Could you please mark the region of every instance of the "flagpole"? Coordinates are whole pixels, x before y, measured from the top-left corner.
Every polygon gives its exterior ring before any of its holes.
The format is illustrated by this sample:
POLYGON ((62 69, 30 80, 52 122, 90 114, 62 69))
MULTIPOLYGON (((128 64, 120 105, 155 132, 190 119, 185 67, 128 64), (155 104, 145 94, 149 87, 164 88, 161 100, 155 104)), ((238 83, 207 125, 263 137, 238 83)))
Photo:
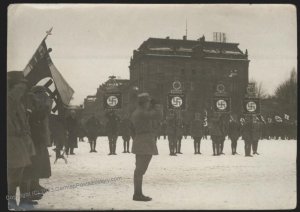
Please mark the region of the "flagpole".
POLYGON ((41 44, 47 39, 48 35, 52 35, 52 32, 51 34, 53 27, 50 28, 50 29, 46 31, 46 35, 39 45, 37 49, 35 51, 33 55, 30 59, 29 62, 28 62, 23 70, 24 76, 28 75, 25 73, 26 66, 27 67, 31 60, 34 55, 41 44))
POLYGON ((47 39, 48 35, 52 35, 52 32, 51 34, 53 27, 51 27, 47 32, 46 30, 46 35, 43 40, 43 41, 47 39))

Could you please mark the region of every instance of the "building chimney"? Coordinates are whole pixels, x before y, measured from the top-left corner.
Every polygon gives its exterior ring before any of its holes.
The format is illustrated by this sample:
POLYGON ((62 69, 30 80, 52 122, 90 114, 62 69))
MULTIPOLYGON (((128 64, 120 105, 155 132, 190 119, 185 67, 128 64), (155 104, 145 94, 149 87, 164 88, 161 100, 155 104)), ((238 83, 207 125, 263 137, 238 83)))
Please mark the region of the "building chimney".
POLYGON ((183 40, 187 40, 187 36, 185 34, 183 37, 183 40))

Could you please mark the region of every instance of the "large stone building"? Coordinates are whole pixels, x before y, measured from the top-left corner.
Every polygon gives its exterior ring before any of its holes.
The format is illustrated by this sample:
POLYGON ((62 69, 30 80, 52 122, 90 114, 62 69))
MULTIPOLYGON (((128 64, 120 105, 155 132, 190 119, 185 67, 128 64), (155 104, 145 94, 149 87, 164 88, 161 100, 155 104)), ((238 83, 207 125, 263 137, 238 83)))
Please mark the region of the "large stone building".
MULTIPOLYGON (((130 61, 129 69, 130 73, 130 80, 124 80, 116 79, 119 89, 123 95, 123 109, 117 113, 131 113, 135 107, 136 101, 136 94, 142 92, 147 92, 164 105, 164 115, 167 111, 167 96, 172 88, 172 83, 176 80, 180 81, 187 98, 187 109, 181 113, 185 119, 190 119, 194 111, 210 110, 211 106, 211 101, 214 94, 216 85, 221 81, 226 87, 227 96, 231 96, 232 106, 232 111, 239 113, 241 110, 241 101, 245 93, 246 87, 248 83, 248 71, 249 63, 247 50, 244 52, 240 50, 237 43, 232 43, 212 41, 206 41, 204 36, 197 40, 187 40, 184 35, 183 39, 157 38, 150 38, 142 43, 138 49, 133 51, 133 55, 130 61)), ((98 114, 102 116, 104 110, 103 105, 103 95, 106 85, 111 79, 99 86, 96 96, 91 96, 85 99, 84 107, 86 115, 94 113, 98 114)))
POLYGON ((214 94, 217 83, 222 82, 226 85, 227 94, 232 97, 232 111, 239 113, 241 108, 241 100, 244 95, 246 87, 248 83, 248 71, 249 63, 247 50, 243 53, 239 48, 237 43, 233 43, 206 41, 204 36, 197 40, 187 40, 185 35, 182 40, 166 38, 150 38, 142 43, 138 49, 133 51, 133 56, 130 61, 130 80, 132 84, 138 87, 140 92, 144 91, 149 93, 164 104, 166 110, 167 95, 172 88, 172 83, 176 80, 182 81, 183 89, 187 96, 187 111, 182 113, 188 116, 194 111, 201 111, 205 109, 209 110, 211 106, 211 98, 214 94))

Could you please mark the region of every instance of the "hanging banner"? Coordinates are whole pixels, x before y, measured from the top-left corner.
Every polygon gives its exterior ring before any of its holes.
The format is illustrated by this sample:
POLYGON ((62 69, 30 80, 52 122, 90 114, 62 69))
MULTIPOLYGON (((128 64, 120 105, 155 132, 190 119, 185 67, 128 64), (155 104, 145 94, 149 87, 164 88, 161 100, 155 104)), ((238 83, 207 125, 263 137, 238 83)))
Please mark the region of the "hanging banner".
POLYGON ((213 97, 212 104, 213 111, 217 113, 230 113, 231 111, 231 101, 230 97, 220 96, 215 96, 217 97, 213 97))
POLYGON ((105 93, 104 95, 104 99, 103 101, 104 105, 104 109, 109 110, 114 110, 121 109, 122 107, 122 95, 119 91, 118 93, 105 93))
POLYGON ((258 98, 244 98, 243 102, 242 106, 243 104, 243 113, 246 114, 250 115, 251 114, 259 114, 260 112, 260 99, 258 98))
POLYGON ((185 94, 181 93, 176 94, 172 93, 171 93, 169 94, 168 95, 168 100, 167 98, 168 103, 167 101, 168 109, 171 110, 185 110, 186 108, 186 98, 185 94))

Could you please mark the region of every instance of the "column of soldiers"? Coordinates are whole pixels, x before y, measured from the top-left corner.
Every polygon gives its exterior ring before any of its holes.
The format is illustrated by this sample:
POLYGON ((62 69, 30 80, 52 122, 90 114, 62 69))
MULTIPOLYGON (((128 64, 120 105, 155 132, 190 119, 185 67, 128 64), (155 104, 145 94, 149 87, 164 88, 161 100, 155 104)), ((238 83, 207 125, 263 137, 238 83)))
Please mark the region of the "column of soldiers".
POLYGON ((278 139, 284 140, 297 139, 297 121, 295 120, 293 121, 288 118, 284 118, 283 120, 280 116, 278 119, 274 118, 268 117, 265 122, 266 122, 265 126, 263 128, 263 132, 262 139, 266 139, 271 140, 269 139, 276 140, 280 140, 278 139))
POLYGON ((7 157, 8 203, 9 210, 31 210, 38 202, 35 200, 40 200, 48 190, 39 184, 40 179, 51 177, 51 169, 48 150, 47 147, 50 146, 49 117, 50 111, 53 103, 46 93, 44 87, 36 86, 29 90, 28 82, 24 77, 22 71, 12 71, 7 73, 7 157), (18 206, 16 200, 16 192, 18 186, 20 193, 20 201, 18 206))
POLYGON ((95 115, 95 114, 90 117, 83 125, 84 133, 87 137, 90 144, 90 153, 97 152, 96 147, 97 137, 103 134, 107 136, 109 145, 109 155, 117 155, 116 151, 117 141, 118 137, 121 136, 123 140, 123 146, 124 148, 123 153, 130 153, 129 146, 130 148, 130 140, 133 134, 133 126, 128 113, 124 115, 123 119, 119 118, 115 111, 111 110, 106 112, 105 117, 107 121, 104 128, 103 125, 95 115), (101 130, 104 129, 104 132, 101 130))
MULTIPOLYGON (((224 142, 227 135, 231 142, 232 155, 238 154, 237 150, 237 141, 241 136, 243 140, 248 140, 249 130, 247 132, 248 123, 256 123, 259 119, 260 126, 251 133, 257 132, 258 139, 296 139, 296 126, 291 122, 278 122, 275 124, 266 122, 261 115, 252 115, 251 118, 247 117, 239 119, 237 114, 214 114, 208 117, 206 110, 201 113, 196 112, 191 122, 184 122, 178 113, 170 111, 165 120, 159 121, 152 122, 157 141, 162 135, 164 139, 168 137, 170 156, 177 156, 177 154, 182 154, 181 149, 181 141, 189 135, 194 139, 194 154, 201 154, 200 149, 201 139, 206 139, 209 134, 212 142, 213 155, 223 155, 224 142), (277 136, 274 136, 270 133, 272 127, 272 131, 277 128, 277 136), (279 130, 280 127, 284 129, 279 130)), ((124 153, 129 153, 130 139, 133 135, 133 126, 129 114, 125 114, 122 120, 116 115, 115 111, 107 111, 106 116, 107 122, 104 135, 107 135, 109 143, 109 155, 116 155, 117 136, 121 136, 123 140, 124 153)), ((86 135, 90 143, 90 152, 96 152, 96 141, 103 126, 94 115, 88 119, 83 128, 86 135)), ((74 148, 77 148, 76 130, 79 123, 74 119, 74 114, 71 110, 70 117, 67 118, 67 123, 65 127, 68 135, 66 142, 66 154, 74 154, 74 148)), ((65 145, 58 144, 59 150, 65 145)), ((258 154, 257 151, 253 151, 254 154, 258 154)), ((254 142, 254 149, 256 146, 256 142, 254 142)), ((249 144, 246 142, 247 149, 249 144)), ((54 139, 61 141, 62 139, 54 139)), ((249 155, 247 151, 247 156, 249 155)))
MULTIPOLYGON (((190 124, 190 129, 188 134, 194 139, 194 154, 201 154, 200 149, 201 139, 205 138, 209 134, 211 138, 212 142, 213 156, 223 155, 224 142, 227 136, 231 141, 231 145, 232 155, 240 154, 237 151, 237 142, 240 137, 245 141, 245 156, 251 156, 250 151, 252 147, 253 154, 260 154, 257 152, 258 146, 258 142, 262 137, 262 132, 263 128, 266 124, 261 115, 249 115, 239 119, 237 114, 230 114, 230 115, 219 113, 212 114, 208 119, 204 112, 202 113, 196 112, 190 124)), ((170 112, 166 118, 166 133, 168 137, 170 156, 175 156, 179 153, 178 148, 178 143, 182 136, 182 120, 176 116, 176 113, 170 112)))

